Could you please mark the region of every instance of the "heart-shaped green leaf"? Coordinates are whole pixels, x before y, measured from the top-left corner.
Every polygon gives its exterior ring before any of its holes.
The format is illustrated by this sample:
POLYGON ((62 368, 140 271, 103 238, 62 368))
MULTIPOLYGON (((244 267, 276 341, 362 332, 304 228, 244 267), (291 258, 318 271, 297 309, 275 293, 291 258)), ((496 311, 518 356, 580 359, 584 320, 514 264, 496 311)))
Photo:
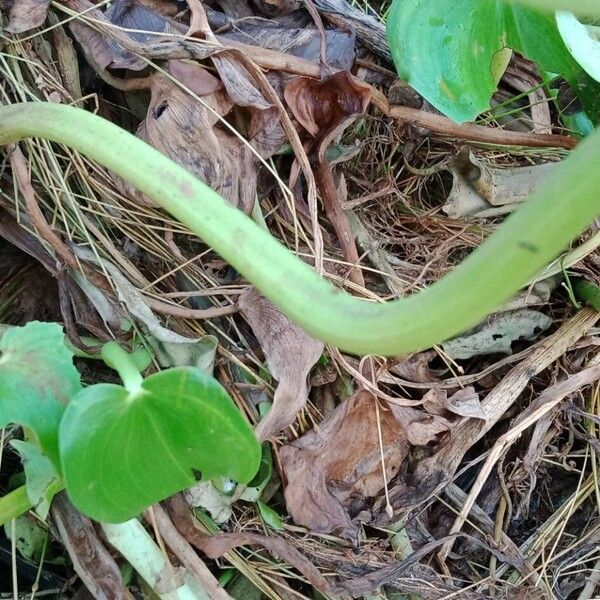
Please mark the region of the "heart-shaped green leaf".
POLYGON ((261 448, 250 426, 244 419, 227 393, 215 379, 192 366, 166 370, 148 377, 137 392, 113 384, 99 384, 85 389, 72 400, 64 414, 60 430, 60 447, 66 488, 73 502, 82 512, 99 521, 120 522, 134 517, 144 508, 196 483, 198 471, 205 480, 225 475, 245 484, 252 479, 258 469, 261 458, 261 448))
POLYGON ((489 108, 489 101, 497 85, 494 69, 494 57, 505 48, 512 48, 538 64, 542 70, 562 75, 569 81, 582 101, 589 117, 597 121, 600 114, 598 98, 600 87, 587 75, 570 55, 558 31, 553 15, 501 0, 394 0, 388 19, 388 38, 398 73, 440 111, 458 122, 470 121, 489 108))
POLYGON ((57 435, 61 418, 69 399, 81 389, 79 374, 73 364, 73 353, 65 346, 63 328, 55 323, 30 322, 26 326, 12 328, 5 332, 0 341, 0 427, 14 422, 28 428, 35 434, 43 450, 58 468, 59 464, 57 435))

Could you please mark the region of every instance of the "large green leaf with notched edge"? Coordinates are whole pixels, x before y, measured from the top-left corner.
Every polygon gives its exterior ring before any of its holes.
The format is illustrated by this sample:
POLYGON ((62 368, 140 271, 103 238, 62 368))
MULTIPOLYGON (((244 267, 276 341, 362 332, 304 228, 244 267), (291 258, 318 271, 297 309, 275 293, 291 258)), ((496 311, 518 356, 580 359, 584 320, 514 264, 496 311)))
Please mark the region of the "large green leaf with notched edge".
POLYGON ((30 322, 23 327, 16 327, 5 332, 0 341, 0 427, 13 423, 26 427, 35 435, 42 449, 58 468, 59 464, 57 435, 61 417, 70 398, 81 390, 80 377, 73 363, 73 355, 64 342, 64 333, 62 327, 55 323, 30 322))
POLYGON ((497 86, 498 68, 494 66, 494 60, 504 48, 511 48, 535 62, 542 70, 561 75, 569 82, 582 101, 590 119, 597 121, 600 114, 599 86, 585 73, 569 53, 559 34, 553 14, 539 12, 535 9, 501 0, 394 0, 388 19, 388 38, 396 66, 400 75, 439 110, 457 122, 470 121, 489 108, 489 101, 497 86))
POLYGON ((144 508, 194 484, 201 475, 204 480, 224 476, 247 484, 258 470, 261 458, 261 448, 252 430, 226 392, 216 380, 195 367, 182 367, 166 370, 148 377, 137 392, 130 392, 123 387, 111 384, 99 384, 85 389, 72 400, 64 414, 60 431, 60 446, 65 484, 71 500, 82 512, 95 519, 106 522, 122 522, 135 516, 144 508))

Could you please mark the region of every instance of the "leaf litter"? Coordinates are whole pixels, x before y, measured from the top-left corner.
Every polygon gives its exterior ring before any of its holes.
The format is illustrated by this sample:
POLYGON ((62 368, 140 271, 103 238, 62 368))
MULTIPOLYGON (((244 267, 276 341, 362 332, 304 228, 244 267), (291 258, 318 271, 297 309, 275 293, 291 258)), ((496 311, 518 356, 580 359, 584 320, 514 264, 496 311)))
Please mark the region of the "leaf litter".
MULTIPOLYGON (((87 336, 128 340, 137 330, 153 342, 156 365, 196 364, 213 370, 274 455, 267 482, 251 482, 247 489, 226 481, 176 497, 156 509, 157 539, 163 538, 175 568, 183 566, 218 599, 234 594, 236 578, 222 589, 213 577, 235 569, 264 598, 313 597, 314 589, 330 596, 437 598, 591 598, 590 581, 597 569, 598 507, 596 500, 599 396, 594 361, 597 351, 596 312, 574 308, 557 280, 539 280, 485 324, 441 346, 406 358, 350 357, 315 341, 294 325, 207 247, 126 183, 70 150, 43 143, 20 143, 28 168, 24 173, 16 153, 2 173, 0 236, 57 280, 55 310, 38 294, 8 293, 28 281, 0 261, 2 323, 15 324, 55 314, 76 346, 87 336), (264 506, 283 521, 283 530, 265 529, 264 506)), ((392 73, 383 24, 377 13, 340 0, 246 0, 179 3, 166 0, 118 0, 107 7, 76 0, 51 3, 17 0, 1 3, 6 31, 2 58, 3 103, 37 99, 80 104, 123 126, 195 174, 339 286, 375 301, 408 294, 439 279, 493 231, 500 219, 565 156, 562 150, 538 147, 540 133, 556 131, 560 125, 533 66, 515 55, 497 93, 497 102, 512 102, 512 115, 477 129, 477 135, 501 145, 474 143, 472 126, 447 128, 426 103, 392 73), (386 112, 386 101, 407 105, 386 112), (415 116, 400 121, 389 114, 415 116)), ((97 597, 131 597, 139 581, 122 582, 123 558, 110 552, 95 526, 59 496, 50 507, 51 529, 73 562, 61 573, 74 595, 84 585, 97 597)), ((599 282, 594 229, 581 240, 590 247, 571 268, 599 282)), ((107 376, 87 361, 79 366, 89 381, 107 376)), ((42 516, 47 478, 36 489, 42 516)), ((572 139, 555 135, 559 147, 570 147, 572 139)))

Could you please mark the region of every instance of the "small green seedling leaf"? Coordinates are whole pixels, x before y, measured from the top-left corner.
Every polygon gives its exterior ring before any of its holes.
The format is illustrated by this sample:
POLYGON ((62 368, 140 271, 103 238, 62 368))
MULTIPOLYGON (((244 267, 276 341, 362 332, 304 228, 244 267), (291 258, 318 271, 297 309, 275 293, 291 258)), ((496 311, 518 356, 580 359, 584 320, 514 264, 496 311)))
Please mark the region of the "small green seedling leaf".
POLYGON ((89 387, 78 394, 67 407, 60 429, 60 446, 65 484, 72 501, 82 512, 99 521, 120 522, 134 517, 144 508, 196 483, 199 472, 206 481, 225 475, 245 484, 253 478, 260 464, 261 448, 252 430, 226 392, 215 379, 192 367, 180 367, 149 376, 135 392, 113 384, 101 384, 89 387))
POLYGON ((388 19, 388 37, 393 57, 399 74, 439 110, 457 122, 470 121, 489 108, 490 99, 497 86, 498 78, 505 64, 505 48, 512 48, 538 64, 543 70, 561 75, 567 79, 580 97, 589 116, 596 119, 600 115, 597 96, 599 88, 583 71, 569 53, 559 34, 553 14, 540 12, 531 8, 500 0, 394 0, 388 19))
POLYGON ((271 479, 273 468, 273 461, 270 448, 268 443, 263 443, 261 461, 259 469, 252 481, 250 481, 240 496, 240 499, 250 502, 257 502, 261 496, 264 489, 271 479))
POLYGON ((64 333, 62 327, 55 323, 30 322, 25 326, 8 330, 0 339, 0 427, 13 423, 29 428, 36 436, 43 450, 58 468, 59 463, 57 435, 60 421, 66 405, 71 397, 81 390, 80 377, 73 363, 73 355, 64 342, 64 333))
POLYGON ((34 444, 14 439, 11 444, 18 452, 23 465, 26 477, 26 485, 27 495, 39 518, 43 521, 47 518, 52 498, 63 488, 60 478, 50 459, 34 444))
POLYGON ((276 531, 282 531, 284 528, 284 524, 282 519, 278 513, 273 509, 266 504, 261 501, 257 501, 257 505, 260 516, 266 526, 276 531))

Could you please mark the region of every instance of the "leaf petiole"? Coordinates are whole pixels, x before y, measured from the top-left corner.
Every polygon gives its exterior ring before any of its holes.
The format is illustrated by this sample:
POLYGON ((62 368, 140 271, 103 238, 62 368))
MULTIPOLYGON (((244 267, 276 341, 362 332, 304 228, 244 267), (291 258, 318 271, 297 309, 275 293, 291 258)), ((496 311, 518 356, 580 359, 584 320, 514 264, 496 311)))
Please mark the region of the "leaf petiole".
POLYGON ((23 485, 0 498, 0 525, 3 525, 12 520, 18 517, 32 508, 33 506, 28 496, 26 486, 23 485))
POLYGON ((125 388, 132 394, 136 394, 140 392, 142 387, 143 378, 134 361, 131 355, 125 351, 115 342, 108 342, 102 347, 101 354, 102 358, 106 364, 117 371, 122 381, 125 388))

